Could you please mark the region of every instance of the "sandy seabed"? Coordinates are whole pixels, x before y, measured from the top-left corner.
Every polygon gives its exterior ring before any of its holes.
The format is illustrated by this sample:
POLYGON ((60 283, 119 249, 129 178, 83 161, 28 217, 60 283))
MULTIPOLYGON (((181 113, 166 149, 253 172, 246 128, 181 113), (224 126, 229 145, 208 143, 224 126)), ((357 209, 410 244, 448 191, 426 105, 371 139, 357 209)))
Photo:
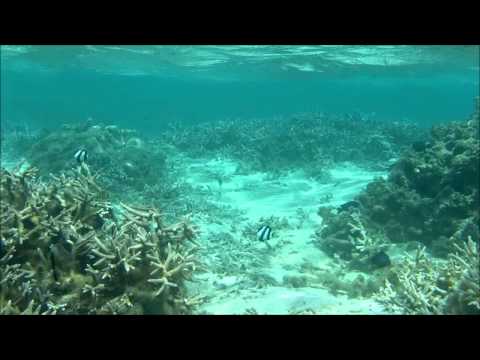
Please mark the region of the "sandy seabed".
MULTIPOLYGON (((300 276, 308 278, 309 274, 304 269, 306 265, 319 271, 328 271, 338 266, 311 241, 322 220, 317 214, 318 206, 337 206, 352 199, 375 177, 385 176, 384 172, 370 172, 359 168, 352 164, 342 164, 332 170, 330 181, 323 183, 308 178, 300 170, 279 178, 274 178, 264 173, 236 175, 237 164, 229 159, 203 160, 184 159, 186 180, 194 186, 207 188, 215 194, 208 199, 218 206, 230 207, 237 216, 226 210, 224 217, 213 221, 198 214, 193 218, 202 231, 200 239, 202 260, 206 265, 206 271, 196 275, 193 282, 188 285, 191 293, 206 296, 203 304, 197 309, 197 313, 210 314, 309 314, 382 314, 386 313, 381 305, 372 299, 352 299, 343 294, 333 294, 327 289, 316 283, 314 276, 304 287, 293 287, 284 281, 285 277, 300 276), (273 216, 288 219, 290 226, 277 231, 273 228, 274 236, 269 242, 270 248, 256 240, 254 236, 245 236, 241 229, 264 218, 273 216), (251 280, 254 272, 271 281, 261 286, 251 280), (235 269, 229 270, 228 265, 218 266, 221 260, 229 257, 235 269), (222 183, 212 178, 211 173, 223 173, 225 179, 222 183), (252 267, 252 258, 259 257, 258 266, 252 267), (218 240, 218 234, 227 239, 222 242, 218 240)), ((349 276, 355 277, 359 273, 352 272, 349 276)))
MULTIPOLYGON (((196 200, 226 211, 216 212, 214 217, 194 211, 192 219, 202 232, 197 241, 201 247, 199 258, 204 271, 198 271, 192 280, 186 283, 190 296, 200 295, 204 301, 194 312, 198 314, 387 314, 381 305, 373 299, 348 298, 346 294, 333 294, 326 288, 315 282, 315 276, 304 269, 306 265, 318 271, 330 271, 340 266, 313 243, 312 238, 323 220, 316 214, 319 206, 338 206, 350 200, 376 177, 385 176, 384 172, 367 171, 349 163, 342 164, 331 170, 331 179, 325 183, 306 177, 302 171, 291 172, 286 176, 274 177, 266 173, 238 174, 238 163, 229 159, 191 159, 179 155, 183 170, 182 177, 196 189, 208 189, 201 196, 197 191, 196 200), (288 228, 273 229, 273 236, 268 245, 257 240, 254 235, 246 236, 242 229, 271 216, 288 219, 288 228), (302 276, 311 279, 305 286, 293 287, 285 281, 286 277, 302 276), (220 183, 213 174, 222 174, 224 180, 220 183)), ((9 170, 19 162, 4 158, 1 165, 9 170)), ((360 273, 352 271, 346 275, 352 279, 360 273)))

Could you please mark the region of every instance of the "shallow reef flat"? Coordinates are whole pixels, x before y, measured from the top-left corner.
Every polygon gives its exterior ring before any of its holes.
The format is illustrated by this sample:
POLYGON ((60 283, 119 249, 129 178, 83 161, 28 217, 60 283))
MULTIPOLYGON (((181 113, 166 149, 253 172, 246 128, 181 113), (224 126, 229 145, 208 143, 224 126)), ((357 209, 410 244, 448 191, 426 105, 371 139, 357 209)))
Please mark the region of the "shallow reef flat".
POLYGON ((333 120, 323 117, 292 118, 288 134, 277 134, 274 126, 255 133, 260 123, 254 121, 236 128, 234 121, 173 132, 157 139, 141 139, 135 131, 90 123, 71 125, 39 135, 18 138, 3 150, 0 267, 0 313, 61 314, 65 313, 174 314, 472 314, 480 313, 478 179, 480 98, 475 113, 466 121, 434 127, 427 138, 408 124, 385 127, 356 118, 333 120), (88 165, 76 162, 73 153, 77 143, 91 135, 93 153, 88 165), (359 130, 365 135, 352 152, 346 150, 359 130), (266 238, 258 239, 259 228, 271 229, 266 238), (51 165, 48 154, 59 153, 51 165), (23 154, 28 161, 15 167, 23 154), (258 136, 251 145, 247 134, 258 136), (38 149, 47 149, 46 154, 36 154, 38 149))
MULTIPOLYGON (((332 180, 326 184, 307 177, 301 170, 279 177, 272 177, 265 173, 236 174, 237 164, 233 159, 183 159, 185 170, 192 185, 210 190, 203 200, 223 209, 214 220, 205 213, 199 213, 193 218, 202 230, 201 243, 203 247, 200 251, 206 272, 196 274, 193 282, 188 282, 187 287, 193 293, 205 295, 204 303, 196 309, 196 313, 227 314, 243 314, 248 313, 271 314, 312 313, 321 314, 380 314, 385 312, 382 306, 374 300, 366 298, 349 298, 340 288, 337 294, 321 283, 322 273, 332 274, 341 268, 312 243, 312 238, 322 219, 317 214, 318 204, 339 205, 351 199, 374 178, 384 176, 383 172, 367 171, 348 163, 342 164, 331 170, 332 180), (268 246, 255 240, 256 225, 270 223, 275 233, 268 246), (220 183, 217 174, 223 174, 224 180, 220 183)), ((345 273, 341 276, 355 278, 359 273, 345 273)))

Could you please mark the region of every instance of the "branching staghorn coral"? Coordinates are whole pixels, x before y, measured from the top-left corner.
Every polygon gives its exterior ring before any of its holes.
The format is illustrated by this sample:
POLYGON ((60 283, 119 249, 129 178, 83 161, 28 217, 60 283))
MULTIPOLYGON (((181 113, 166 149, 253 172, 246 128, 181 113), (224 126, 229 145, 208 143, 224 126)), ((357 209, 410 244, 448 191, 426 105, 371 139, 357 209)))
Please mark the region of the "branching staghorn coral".
POLYGON ((445 301, 445 312, 458 314, 469 313, 480 313, 480 272, 479 249, 479 243, 469 238, 467 242, 463 242, 462 245, 454 244, 458 251, 450 256, 447 277, 448 284, 451 285, 451 289, 445 301))
POLYGON ((160 285, 160 288, 155 292, 155 296, 162 294, 166 287, 179 287, 176 283, 171 281, 178 275, 185 271, 188 271, 190 267, 192 271, 195 270, 195 264, 193 254, 189 253, 182 255, 179 253, 172 250, 172 246, 168 242, 166 259, 162 260, 162 254, 158 250, 154 253, 146 256, 151 260, 150 265, 154 268, 150 274, 151 276, 155 275, 155 278, 150 278, 147 282, 160 285))
POLYGON ((442 314, 442 301, 445 291, 438 287, 436 281, 439 274, 435 271, 436 267, 431 258, 427 256, 424 247, 418 249, 414 258, 407 254, 404 260, 398 266, 397 271, 397 283, 395 287, 387 278, 385 286, 379 293, 378 300, 385 305, 388 310, 398 312, 400 311, 406 314, 442 314))
POLYGON ((456 252, 449 255, 448 262, 435 260, 427 255, 424 247, 418 249, 414 258, 407 255, 395 270, 396 276, 394 282, 386 280, 384 288, 377 294, 377 298, 388 310, 408 314, 480 314, 480 286, 478 244, 469 238, 467 242, 462 243, 461 245, 455 244, 456 252))
POLYGON ((351 215, 353 221, 348 223, 348 225, 350 227, 349 234, 349 240, 353 246, 352 253, 352 258, 357 261, 363 262, 375 254, 382 250, 385 250, 388 246, 388 245, 382 236, 370 236, 367 232, 357 212, 351 215))
POLYGON ((95 182, 98 175, 92 175, 88 166, 84 164, 71 173, 52 177, 48 183, 40 182, 35 176, 35 169, 9 171, 1 169, 1 192, 2 198, 0 240, 3 248, 0 254, 0 313, 83 314, 128 313, 186 313, 194 303, 185 296, 182 282, 195 270, 194 245, 198 231, 190 222, 188 217, 173 225, 164 225, 158 212, 152 208, 144 209, 122 204, 123 211, 119 217, 115 215, 105 193, 95 182))
POLYGON ((369 259, 380 252, 386 250, 389 246, 381 230, 372 228, 365 225, 365 220, 358 211, 350 211, 334 212, 332 208, 326 207, 320 207, 318 213, 322 218, 322 227, 316 231, 313 242, 328 254, 334 257, 339 257, 343 260, 347 260, 350 267, 368 270, 371 266, 369 259))

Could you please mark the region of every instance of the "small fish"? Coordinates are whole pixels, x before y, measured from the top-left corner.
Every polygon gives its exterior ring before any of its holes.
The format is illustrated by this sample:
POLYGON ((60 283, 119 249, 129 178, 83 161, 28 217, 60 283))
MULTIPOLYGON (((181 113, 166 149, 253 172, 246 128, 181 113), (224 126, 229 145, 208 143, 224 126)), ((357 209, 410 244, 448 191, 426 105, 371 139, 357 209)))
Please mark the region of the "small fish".
POLYGON ((422 152, 427 151, 425 150, 431 146, 431 145, 429 142, 425 141, 415 141, 412 145, 413 150, 417 152, 422 152))
POLYGON ((80 163, 80 164, 84 162, 88 159, 88 155, 87 150, 86 150, 82 148, 82 149, 77 150, 74 156, 78 163, 80 163))
POLYGON ((1 238, 0 241, 0 258, 4 256, 6 252, 6 247, 4 242, 1 238))
POLYGON ((271 227, 267 225, 263 225, 257 232, 257 239, 260 241, 264 242, 270 239, 271 237, 272 231, 271 227))
POLYGON ((338 210, 339 214, 341 212, 348 211, 352 209, 359 209, 361 205, 360 204, 358 201, 352 200, 353 201, 349 201, 339 206, 337 210, 338 210))
POLYGON ((371 257, 370 260, 371 264, 377 268, 381 268, 386 267, 391 265, 391 261, 389 256, 388 255, 385 251, 381 251, 371 257))
POLYGON ((56 264, 54 254, 51 246, 49 249, 50 257, 50 259, 52 270, 53 275, 55 282, 58 282, 58 276, 56 268, 56 264))

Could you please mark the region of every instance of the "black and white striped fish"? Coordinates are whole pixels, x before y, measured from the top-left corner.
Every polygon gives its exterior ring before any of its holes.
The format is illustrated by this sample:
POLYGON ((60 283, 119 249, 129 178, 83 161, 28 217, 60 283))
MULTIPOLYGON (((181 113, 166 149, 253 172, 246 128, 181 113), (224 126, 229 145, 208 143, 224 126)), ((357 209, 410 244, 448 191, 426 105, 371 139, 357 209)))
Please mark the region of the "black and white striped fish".
POLYGON ((77 151, 74 156, 78 163, 82 163, 86 161, 88 159, 88 155, 87 150, 86 150, 82 148, 82 149, 77 150, 77 151))
POLYGON ((272 230, 270 226, 266 225, 264 225, 258 230, 257 235, 257 239, 260 241, 264 242, 270 239, 272 234, 272 230))

